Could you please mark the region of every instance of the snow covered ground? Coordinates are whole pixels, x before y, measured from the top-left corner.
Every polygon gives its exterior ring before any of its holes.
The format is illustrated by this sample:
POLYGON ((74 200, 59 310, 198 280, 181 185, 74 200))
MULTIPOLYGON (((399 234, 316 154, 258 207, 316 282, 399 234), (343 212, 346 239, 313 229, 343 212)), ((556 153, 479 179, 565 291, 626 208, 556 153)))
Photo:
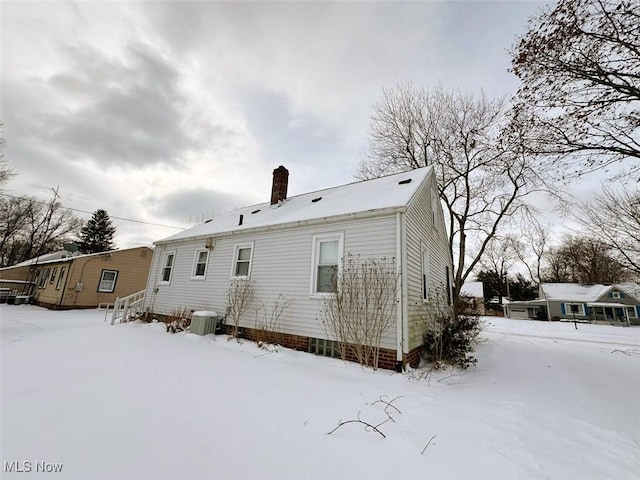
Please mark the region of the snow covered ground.
POLYGON ((0 305, 1 331, 1 440, 2 478, 146 479, 392 478, 495 479, 640 479, 640 328, 570 324, 488 318, 483 343, 477 348, 478 366, 458 376, 445 371, 420 380, 423 370, 405 374, 366 370, 357 365, 288 350, 268 353, 249 342, 228 342, 225 337, 167 334, 161 325, 137 323, 109 326, 102 311, 50 311, 32 306, 0 305), (401 412, 386 407, 393 419, 379 427, 386 438, 353 422, 327 435, 340 421, 358 418, 376 424, 387 418, 381 398, 389 401, 401 412), (36 469, 53 469, 61 463, 61 473, 41 474, 36 469), (15 473, 30 468, 32 473, 15 473))

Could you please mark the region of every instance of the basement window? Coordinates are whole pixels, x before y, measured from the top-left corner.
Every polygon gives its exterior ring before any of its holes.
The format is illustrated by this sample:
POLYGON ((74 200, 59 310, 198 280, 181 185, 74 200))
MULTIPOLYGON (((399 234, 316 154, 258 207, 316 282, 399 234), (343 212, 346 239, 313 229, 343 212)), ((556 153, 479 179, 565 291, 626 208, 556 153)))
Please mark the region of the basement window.
POLYGON ((340 351, 339 347, 338 342, 330 340, 315 338, 309 338, 308 353, 312 353, 316 355, 327 357, 336 358, 340 358, 340 351))

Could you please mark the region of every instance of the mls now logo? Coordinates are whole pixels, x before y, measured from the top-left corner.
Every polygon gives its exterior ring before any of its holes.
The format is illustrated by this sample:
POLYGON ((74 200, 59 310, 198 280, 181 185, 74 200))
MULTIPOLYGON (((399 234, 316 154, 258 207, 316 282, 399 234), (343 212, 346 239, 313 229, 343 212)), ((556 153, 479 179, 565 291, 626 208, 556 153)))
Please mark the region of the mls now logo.
POLYGON ((61 472, 63 467, 63 463, 54 463, 42 461, 33 462, 29 461, 8 461, 4 460, 4 473, 28 473, 32 471, 46 473, 54 473, 61 472))

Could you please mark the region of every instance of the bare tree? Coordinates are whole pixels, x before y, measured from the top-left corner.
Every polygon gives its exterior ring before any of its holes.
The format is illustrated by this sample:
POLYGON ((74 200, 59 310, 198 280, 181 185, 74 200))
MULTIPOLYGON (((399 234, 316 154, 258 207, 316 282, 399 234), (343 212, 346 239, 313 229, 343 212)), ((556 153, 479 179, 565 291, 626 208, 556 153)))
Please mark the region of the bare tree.
POLYGON ((547 256, 548 267, 543 275, 545 281, 556 282, 572 282, 584 284, 615 283, 628 280, 629 272, 612 256, 610 247, 599 239, 587 237, 567 237, 559 247, 550 250, 547 256))
POLYGON ((82 222, 70 211, 63 208, 58 199, 57 191, 54 191, 54 196, 48 203, 33 197, 16 197, 6 196, 0 199, 0 260, 3 266, 9 266, 59 249, 65 241, 77 236, 82 222))
POLYGON ((383 99, 375 105, 370 128, 370 156, 360 164, 357 176, 361 178, 371 178, 391 173, 432 165, 437 177, 440 198, 446 208, 445 212, 449 225, 449 244, 452 256, 455 260, 454 301, 458 296, 462 285, 479 262, 488 244, 508 218, 528 212, 527 197, 534 192, 546 189, 543 180, 534 167, 541 167, 524 154, 522 137, 515 128, 504 134, 507 107, 502 100, 488 100, 483 94, 475 95, 444 91, 441 87, 431 90, 406 85, 383 91, 383 99), (471 237, 476 248, 467 240, 471 237))
POLYGON ((5 147, 4 128, 4 124, 0 119, 0 192, 2 186, 12 177, 15 175, 15 171, 9 167, 6 161, 4 154, 5 147))
POLYGON ((604 187, 602 193, 593 200, 582 205, 583 215, 578 218, 584 229, 592 235, 597 237, 607 245, 619 263, 640 278, 640 188, 621 184, 617 190, 610 187, 604 187))
POLYGON ((525 266, 530 279, 535 284, 539 285, 545 256, 549 247, 549 229, 533 219, 528 223, 523 223, 520 236, 518 240, 520 247, 515 250, 515 254, 521 264, 525 266))
POLYGON ((338 341, 342 359, 346 359, 349 352, 353 355, 361 365, 378 368, 379 354, 383 336, 394 322, 395 316, 394 310, 398 285, 398 273, 394 259, 377 259, 371 258, 363 261, 357 256, 349 255, 343 261, 343 268, 337 279, 337 292, 326 299, 324 310, 324 325, 329 335, 338 341))
POLYGON ((280 294, 272 303, 268 304, 261 302, 256 308, 256 319, 255 326, 257 334, 257 339, 259 343, 268 344, 282 344, 283 334, 281 328, 281 319, 285 312, 291 306, 291 301, 285 295, 280 294))
POLYGON ((560 0, 553 8, 545 10, 538 18, 533 20, 527 33, 519 39, 512 55, 513 72, 518 76, 522 83, 517 95, 516 115, 528 117, 527 148, 534 153, 548 154, 558 162, 574 164, 577 173, 605 167, 617 162, 626 162, 630 174, 640 174, 640 10, 636 0, 560 0))
POLYGON ((254 299, 255 292, 254 283, 250 280, 234 280, 231 284, 225 295, 227 303, 227 311, 226 315, 233 326, 232 336, 237 338, 239 335, 239 323, 251 305, 254 299))

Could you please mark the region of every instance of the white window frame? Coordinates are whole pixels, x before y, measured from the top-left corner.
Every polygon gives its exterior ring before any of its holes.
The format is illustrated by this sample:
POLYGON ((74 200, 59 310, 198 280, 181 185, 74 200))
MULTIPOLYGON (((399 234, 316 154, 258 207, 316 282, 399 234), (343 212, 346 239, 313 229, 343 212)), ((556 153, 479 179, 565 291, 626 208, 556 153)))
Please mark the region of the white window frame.
POLYGON ((238 244, 234 245, 234 249, 232 261, 232 265, 230 275, 230 279, 234 280, 243 279, 249 279, 251 275, 253 255, 254 249, 254 243, 253 242, 249 243, 238 244), (241 249, 250 249, 249 263, 248 267, 248 271, 246 275, 238 275, 236 274, 238 262, 238 257, 241 249))
POLYGON ((163 259, 160 268, 160 279, 159 284, 170 284, 175 266, 176 254, 176 250, 172 251, 168 251, 163 254, 163 259), (167 267, 167 260, 169 256, 172 256, 172 260, 169 272, 169 278, 166 280, 164 280, 164 274, 167 267))
POLYGON ((430 269, 430 257, 428 247, 426 241, 421 241, 421 274, 422 296, 423 302, 429 302, 429 291, 430 269))
POLYGON ((103 293, 114 293, 118 275, 118 271, 109 269, 103 269, 101 273, 100 280, 98 286, 98 292, 103 293), (103 282, 105 282, 105 273, 114 273, 115 275, 112 281, 108 281, 113 283, 111 283, 110 287, 106 288, 103 286, 103 282))
POLYGON ((56 285, 55 289, 58 290, 60 290, 64 276, 66 271, 66 267, 65 266, 61 266, 63 267, 60 267, 60 271, 56 285))
POLYGON ((635 306, 628 306, 626 307, 627 313, 627 315, 629 319, 634 319, 638 318, 637 311, 635 306))
POLYGON ((206 278, 208 267, 210 250, 205 248, 206 249, 199 249, 195 250, 191 280, 205 280, 206 278), (207 254, 204 264, 204 270, 202 274, 198 276, 197 271, 198 265, 201 265, 201 262, 199 262, 200 254, 204 252, 207 254))
POLYGON ((319 263, 320 248, 320 244, 324 242, 329 242, 338 241, 338 263, 337 267, 339 276, 341 275, 343 267, 344 247, 344 232, 340 232, 336 233, 326 234, 313 236, 312 243, 312 256, 310 282, 310 295, 314 297, 328 297, 336 295, 332 292, 317 292, 317 275, 319 263))
POLYGON ((50 268, 46 268, 42 270, 42 272, 38 286, 39 289, 45 289, 48 282, 50 272, 50 268))
POLYGON ((621 293, 617 291, 613 291, 611 292, 612 294, 612 298, 620 299, 621 297, 621 293))
POLYGON ((565 301, 565 315, 573 315, 573 312, 571 306, 576 304, 579 308, 579 312, 575 312, 575 315, 586 316, 585 307, 584 309, 584 304, 580 303, 566 303, 565 301))

